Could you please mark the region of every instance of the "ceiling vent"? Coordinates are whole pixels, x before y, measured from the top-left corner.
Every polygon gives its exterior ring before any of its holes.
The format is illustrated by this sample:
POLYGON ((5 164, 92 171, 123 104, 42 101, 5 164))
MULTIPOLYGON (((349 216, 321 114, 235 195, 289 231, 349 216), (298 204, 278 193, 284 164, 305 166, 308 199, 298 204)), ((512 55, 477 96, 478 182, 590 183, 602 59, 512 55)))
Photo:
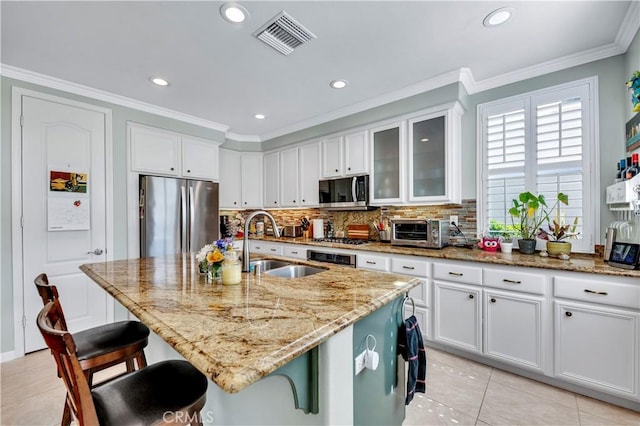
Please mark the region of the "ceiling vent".
POLYGON ((265 24, 258 30, 253 35, 281 53, 285 55, 292 53, 295 48, 307 42, 313 38, 318 38, 284 11, 282 11, 265 24))

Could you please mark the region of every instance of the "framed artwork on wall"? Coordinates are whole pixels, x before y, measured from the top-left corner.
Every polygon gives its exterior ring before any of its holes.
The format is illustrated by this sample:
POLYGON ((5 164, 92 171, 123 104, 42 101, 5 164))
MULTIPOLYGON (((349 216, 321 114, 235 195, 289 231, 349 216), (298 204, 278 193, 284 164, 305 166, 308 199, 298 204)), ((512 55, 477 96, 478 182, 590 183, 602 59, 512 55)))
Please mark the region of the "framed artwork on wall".
POLYGON ((635 116, 628 121, 626 125, 626 129, 625 133, 626 137, 626 152, 630 152, 640 147, 640 111, 635 116))

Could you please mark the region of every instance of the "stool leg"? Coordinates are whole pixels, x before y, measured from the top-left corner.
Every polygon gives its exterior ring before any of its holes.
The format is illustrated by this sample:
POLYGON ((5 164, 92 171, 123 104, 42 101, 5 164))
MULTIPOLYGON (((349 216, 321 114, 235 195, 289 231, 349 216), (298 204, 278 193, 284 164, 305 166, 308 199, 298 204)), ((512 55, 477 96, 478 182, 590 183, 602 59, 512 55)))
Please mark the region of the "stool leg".
POLYGON ((125 360, 126 368, 127 373, 131 373, 131 372, 135 371, 135 367, 133 358, 129 358, 125 360))
POLYGON ((62 418, 61 422, 61 426, 70 426, 71 422, 71 411, 69 407, 68 396, 65 396, 65 401, 62 418))
POLYGON ((136 356, 136 360, 138 368, 139 369, 141 369, 147 366, 146 356, 145 355, 144 351, 140 351, 136 356))

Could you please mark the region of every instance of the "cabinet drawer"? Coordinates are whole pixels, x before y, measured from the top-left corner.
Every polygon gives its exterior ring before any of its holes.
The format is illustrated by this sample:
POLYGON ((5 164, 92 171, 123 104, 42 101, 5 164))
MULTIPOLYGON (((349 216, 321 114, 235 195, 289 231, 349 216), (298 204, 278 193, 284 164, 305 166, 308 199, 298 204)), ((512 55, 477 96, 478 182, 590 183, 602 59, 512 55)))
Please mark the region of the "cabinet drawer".
POLYGON ((484 268, 483 272, 484 276, 483 285, 491 287, 543 295, 545 291, 547 280, 545 274, 527 273, 516 271, 484 268))
POLYGON ((563 277, 554 277, 554 296, 559 297, 629 308, 636 309, 640 309, 640 285, 633 284, 619 283, 613 281, 586 279, 578 277, 561 276, 563 277))
POLYGON ((386 257, 382 256, 368 255, 357 254, 357 261, 356 259, 357 268, 369 269, 374 270, 388 272, 389 268, 390 259, 386 257))
POLYGON ((433 273, 434 271, 434 278, 454 282, 465 283, 469 284, 482 285, 482 269, 479 267, 465 266, 467 265, 452 264, 434 263, 433 273))
POLYGON ((272 244, 267 242, 251 241, 250 246, 250 251, 253 252, 265 254, 282 255, 283 253, 282 247, 276 244, 272 244))
POLYGON ((283 252, 284 256, 300 259, 302 259, 306 260, 307 258, 307 247, 289 246, 288 245, 283 247, 283 252))
POLYGON ((408 259, 398 258, 392 258, 391 263, 391 271, 395 273, 403 274, 421 277, 428 277, 429 273, 428 269, 429 263, 425 261, 419 260, 408 259))

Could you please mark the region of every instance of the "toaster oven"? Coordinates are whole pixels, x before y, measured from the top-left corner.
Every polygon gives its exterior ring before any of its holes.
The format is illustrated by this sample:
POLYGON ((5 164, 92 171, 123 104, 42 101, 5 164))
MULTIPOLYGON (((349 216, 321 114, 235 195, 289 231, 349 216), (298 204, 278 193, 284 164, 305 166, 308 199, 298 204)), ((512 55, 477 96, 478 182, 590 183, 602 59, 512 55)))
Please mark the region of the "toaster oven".
POLYGON ((449 224, 447 220, 411 219, 406 220, 392 220, 391 244, 394 245, 419 247, 424 248, 443 248, 449 244, 449 224))

